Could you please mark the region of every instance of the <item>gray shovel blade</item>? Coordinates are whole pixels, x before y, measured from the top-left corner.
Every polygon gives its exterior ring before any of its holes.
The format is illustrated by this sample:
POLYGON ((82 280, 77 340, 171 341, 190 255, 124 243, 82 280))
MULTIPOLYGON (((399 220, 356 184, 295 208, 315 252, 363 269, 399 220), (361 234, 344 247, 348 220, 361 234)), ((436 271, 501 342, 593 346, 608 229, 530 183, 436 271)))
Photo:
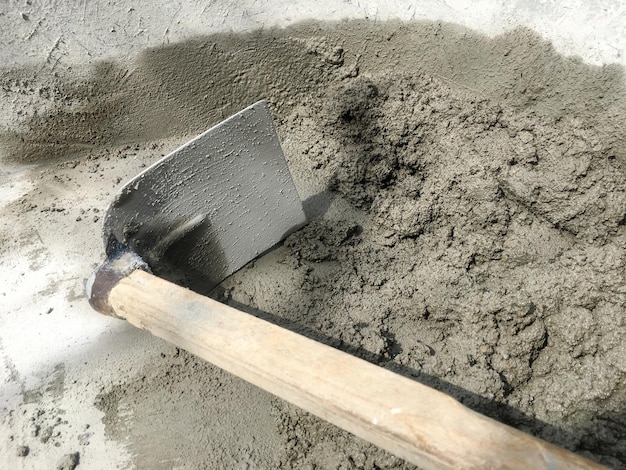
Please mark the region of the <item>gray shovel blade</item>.
POLYGON ((227 277, 270 248, 306 221, 302 206, 278 140, 266 102, 261 101, 232 116, 176 150, 144 171, 124 186, 106 213, 103 231, 108 256, 122 245, 140 255, 157 275, 206 293, 227 277))

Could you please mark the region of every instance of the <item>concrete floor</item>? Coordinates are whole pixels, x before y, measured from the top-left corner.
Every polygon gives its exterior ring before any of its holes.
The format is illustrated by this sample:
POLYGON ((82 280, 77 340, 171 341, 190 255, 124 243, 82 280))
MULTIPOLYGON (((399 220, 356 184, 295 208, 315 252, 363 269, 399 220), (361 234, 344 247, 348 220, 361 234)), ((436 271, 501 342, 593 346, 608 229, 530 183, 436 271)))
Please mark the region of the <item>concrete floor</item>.
MULTIPOLYGON (((3 212, 0 256, 0 468, 50 468, 63 455, 80 450, 82 469, 132 468, 131 459, 123 442, 107 439, 100 411, 91 404, 104 385, 117 382, 139 369, 146 360, 162 353, 162 344, 120 322, 95 315, 82 296, 82 283, 102 256, 99 219, 115 191, 115 181, 133 176, 147 161, 147 152, 138 151, 122 164, 104 161, 104 177, 93 183, 87 195, 79 185, 67 184, 54 177, 70 173, 47 173, 43 165, 0 162, 0 208, 3 212), (53 446, 33 446, 29 458, 17 457, 16 446, 31 437, 33 419, 40 410, 57 410, 63 425, 44 424, 64 432, 52 438, 53 446), (53 203, 84 210, 75 216, 95 220, 86 228, 51 217, 53 203), (40 190, 39 208, 49 206, 47 213, 18 212, 16 201, 36 188, 40 190)), ((626 5, 617 1, 481 1, 431 0, 420 2, 401 0, 389 4, 375 0, 318 1, 264 1, 164 2, 157 6, 154 2, 84 1, 12 2, 0 4, 0 62, 5 70, 35 65, 48 72, 95 64, 108 58, 131 59, 145 48, 217 32, 245 32, 269 26, 284 26, 308 19, 339 20, 346 18, 417 20, 437 20, 460 24, 492 36, 519 26, 527 26, 551 41, 559 53, 577 56, 592 65, 615 64, 626 66, 626 5)), ((36 110, 40 103, 26 100, 0 104, 0 125, 3 129, 20 127, 19 106, 36 110)), ((161 144, 164 152, 185 141, 170 139, 161 144)), ((0 159, 11 157, 1 147, 0 159)))

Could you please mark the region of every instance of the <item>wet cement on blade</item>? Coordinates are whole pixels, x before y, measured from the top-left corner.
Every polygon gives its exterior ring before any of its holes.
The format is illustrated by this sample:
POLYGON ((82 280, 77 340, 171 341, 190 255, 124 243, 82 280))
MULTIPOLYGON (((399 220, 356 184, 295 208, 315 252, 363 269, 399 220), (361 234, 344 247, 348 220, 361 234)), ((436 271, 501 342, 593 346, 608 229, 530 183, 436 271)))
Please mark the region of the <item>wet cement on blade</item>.
MULTIPOLYGON (((337 24, 313 23, 240 35, 215 35, 145 51, 132 63, 103 62, 90 69, 63 71, 48 77, 25 69, 2 71, 2 91, 17 121, 2 123, 1 143, 5 157, 15 162, 43 162, 72 156, 81 160, 102 147, 198 133, 260 98, 267 97, 310 223, 274 251, 226 281, 218 294, 227 302, 451 394, 471 408, 616 468, 626 463, 626 355, 625 336, 626 266, 626 137, 622 128, 626 112, 624 70, 617 66, 594 67, 555 53, 550 44, 528 30, 516 30, 491 39, 455 25, 428 22, 406 24, 351 21, 337 24)), ((103 390, 94 403, 103 411, 108 436, 128 444, 137 468, 256 468, 413 468, 397 458, 166 345, 163 360, 145 366, 144 373, 103 390)))

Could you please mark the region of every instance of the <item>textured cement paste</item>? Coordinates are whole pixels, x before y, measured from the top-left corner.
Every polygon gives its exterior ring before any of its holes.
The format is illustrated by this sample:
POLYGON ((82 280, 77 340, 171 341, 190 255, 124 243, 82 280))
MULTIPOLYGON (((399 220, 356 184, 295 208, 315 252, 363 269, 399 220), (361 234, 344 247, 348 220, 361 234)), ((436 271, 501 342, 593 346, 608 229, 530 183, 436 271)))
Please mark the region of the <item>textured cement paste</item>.
MULTIPOLYGON (((291 169, 311 223, 285 240, 283 245, 226 281, 216 293, 222 300, 451 394, 469 407, 615 468, 626 464, 626 324, 626 139, 623 126, 626 116, 624 70, 617 66, 594 67, 555 53, 549 44, 530 31, 518 30, 490 39, 454 25, 427 22, 410 24, 347 22, 338 24, 306 24, 284 30, 263 30, 244 35, 215 35, 143 52, 134 63, 101 62, 94 68, 47 76, 26 69, 2 71, 2 92, 23 117, 18 124, 5 122, 0 140, 16 164, 48 162, 63 156, 65 162, 49 164, 40 187, 16 203, 22 212, 32 211, 54 179, 80 179, 84 170, 104 177, 137 170, 193 135, 264 96, 269 100, 291 169)), ((140 371, 124 375, 114 386, 104 384, 94 404, 103 412, 107 436, 126 444, 137 468, 413 468, 404 462, 165 343, 159 356, 140 371)), ((55 218, 72 211, 72 207, 49 210, 40 217, 55 218)), ((112 196, 110 188, 98 194, 101 201, 112 196)))

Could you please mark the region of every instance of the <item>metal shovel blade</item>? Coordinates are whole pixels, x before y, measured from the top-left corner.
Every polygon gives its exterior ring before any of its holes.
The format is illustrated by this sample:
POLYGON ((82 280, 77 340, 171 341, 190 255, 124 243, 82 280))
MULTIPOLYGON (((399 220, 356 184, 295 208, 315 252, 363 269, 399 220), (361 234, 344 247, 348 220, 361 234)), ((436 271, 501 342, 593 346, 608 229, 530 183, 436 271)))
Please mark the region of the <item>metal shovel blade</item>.
POLYGON ((124 245, 140 255, 157 275, 205 293, 224 279, 273 246, 306 221, 301 202, 286 162, 265 101, 260 101, 227 119, 173 152, 141 173, 125 185, 107 211, 104 223, 103 235, 108 257, 124 245))

